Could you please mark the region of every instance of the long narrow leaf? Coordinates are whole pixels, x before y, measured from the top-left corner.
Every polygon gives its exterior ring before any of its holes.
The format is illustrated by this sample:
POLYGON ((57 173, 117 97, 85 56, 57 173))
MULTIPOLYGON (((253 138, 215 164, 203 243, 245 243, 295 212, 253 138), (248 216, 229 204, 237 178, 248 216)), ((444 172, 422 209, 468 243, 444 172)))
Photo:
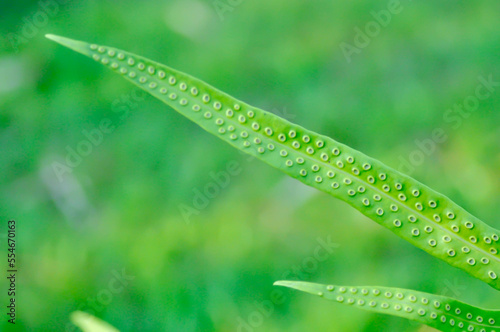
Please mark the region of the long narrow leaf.
POLYGON ((240 101, 194 77, 140 56, 111 47, 90 44, 52 35, 46 35, 50 39, 92 58, 159 99, 206 130, 239 149, 251 154, 296 179, 347 202, 364 214, 414 245, 483 281, 500 290, 499 231, 487 225, 444 196, 413 179, 347 146, 240 101))
POLYGON ((401 317, 422 323, 443 331, 461 331, 494 332, 500 331, 500 310, 489 310, 476 307, 448 297, 430 294, 416 291, 396 288, 380 287, 322 285, 308 282, 290 281, 276 281, 275 285, 284 286, 316 295, 343 304, 374 312, 401 317))

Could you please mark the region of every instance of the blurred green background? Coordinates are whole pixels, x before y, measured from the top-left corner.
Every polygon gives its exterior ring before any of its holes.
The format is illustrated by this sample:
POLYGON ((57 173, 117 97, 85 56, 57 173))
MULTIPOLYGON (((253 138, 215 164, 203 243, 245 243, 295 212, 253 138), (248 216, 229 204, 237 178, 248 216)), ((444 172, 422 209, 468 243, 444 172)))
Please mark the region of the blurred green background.
MULTIPOLYGON (((236 97, 347 144, 397 168, 413 160, 404 170, 452 199, 493 226, 499 228, 500 160, 500 87, 496 87, 469 112, 457 113, 453 105, 471 102, 482 77, 500 81, 498 24, 500 9, 499 1, 402 1, 388 24, 369 38, 369 44, 347 58, 340 45, 354 45, 358 30, 374 20, 373 11, 387 10, 392 1, 327 1, 267 0, 63 1, 21 1, 0 3, 2 46, 0 50, 0 195, 1 244, 5 242, 6 220, 16 219, 19 260, 17 329, 33 331, 73 331, 68 316, 76 309, 90 312, 125 331, 420 331, 429 329, 402 319, 359 311, 288 289, 272 287, 274 281, 284 278, 350 285, 376 285, 402 287, 452 296, 485 307, 500 308, 499 294, 485 284, 415 248, 338 200, 298 183, 261 162, 245 156, 95 62, 44 38, 47 33, 113 46, 137 53, 197 76, 236 97), (56 171, 71 150, 77 149, 104 120, 115 129, 63 175, 56 171), (239 170, 222 186, 214 184, 213 174, 225 172, 229 164, 239 170), (433 131, 440 128, 447 135, 445 141, 430 143, 433 131), (199 198, 207 187, 212 187, 212 197, 199 198)), ((6 305, 6 279, 1 278, 1 297, 6 305)), ((0 329, 9 330, 4 313, 0 329)), ((4 244, 0 258, 5 263, 7 252, 4 244)))

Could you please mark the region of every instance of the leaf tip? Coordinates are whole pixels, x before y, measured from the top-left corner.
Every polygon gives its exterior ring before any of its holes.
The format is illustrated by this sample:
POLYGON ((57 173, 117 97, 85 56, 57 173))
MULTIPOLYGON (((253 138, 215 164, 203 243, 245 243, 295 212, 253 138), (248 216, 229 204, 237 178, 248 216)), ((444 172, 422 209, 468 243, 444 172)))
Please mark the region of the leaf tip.
POLYGON ((282 286, 301 291, 315 295, 320 295, 324 293, 325 289, 327 289, 326 287, 320 284, 313 283, 301 281, 295 281, 279 280, 281 281, 277 281, 273 284, 276 286, 282 286))
POLYGON ((277 281, 276 281, 272 284, 275 286, 276 286, 293 287, 293 283, 292 281, 281 280, 277 281))
POLYGON ((45 37, 52 40, 55 40, 58 36, 51 34, 45 34, 45 37))
POLYGON ((68 38, 52 34, 46 34, 45 36, 46 38, 58 43, 73 50, 86 55, 89 55, 90 53, 88 49, 88 44, 84 42, 75 40, 68 38))
POLYGON ((52 34, 46 34, 45 37, 62 45, 67 46, 71 44, 76 41, 67 38, 52 34))

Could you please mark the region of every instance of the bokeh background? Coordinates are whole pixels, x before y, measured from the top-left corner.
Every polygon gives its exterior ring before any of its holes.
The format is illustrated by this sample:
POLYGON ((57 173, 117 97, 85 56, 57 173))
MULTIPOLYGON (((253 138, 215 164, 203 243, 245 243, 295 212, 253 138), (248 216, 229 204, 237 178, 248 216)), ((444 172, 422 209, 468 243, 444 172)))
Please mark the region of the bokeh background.
MULTIPOLYGON (((361 311, 291 290, 271 286, 275 280, 287 278, 334 284, 395 286, 453 296, 483 307, 500 308, 499 295, 487 285, 411 246, 340 201, 296 182, 263 163, 242 154, 98 64, 43 37, 47 33, 113 46, 143 55, 196 76, 245 101, 334 138, 398 168, 407 163, 405 171, 448 196, 491 225, 500 228, 500 169, 499 86, 462 116, 450 109, 472 99, 482 77, 500 81, 498 24, 500 9, 499 1, 400 1, 398 13, 352 56, 346 57, 340 45, 355 45, 356 31, 375 19, 372 13, 387 9, 391 1, 329 1, 267 0, 61 1, 21 1, 0 3, 0 187, 1 243, 5 243, 6 220, 17 220, 19 269, 17 330, 70 332, 69 314, 78 308, 96 315, 124 331, 423 331, 429 329, 405 320, 361 311), (71 150, 77 149, 104 120, 110 122, 114 129, 62 175, 56 171, 71 150), (214 186, 213 174, 227 171, 228 165, 239 170, 223 185, 214 186), (443 142, 429 142, 435 129, 442 129, 447 137, 443 142), (212 197, 199 198, 207 187, 212 187, 212 197)), ((6 279, 1 277, 1 298, 6 300, 6 279)), ((3 313, 0 330, 10 329, 3 313)), ((1 262, 6 263, 6 245, 2 245, 1 262)))

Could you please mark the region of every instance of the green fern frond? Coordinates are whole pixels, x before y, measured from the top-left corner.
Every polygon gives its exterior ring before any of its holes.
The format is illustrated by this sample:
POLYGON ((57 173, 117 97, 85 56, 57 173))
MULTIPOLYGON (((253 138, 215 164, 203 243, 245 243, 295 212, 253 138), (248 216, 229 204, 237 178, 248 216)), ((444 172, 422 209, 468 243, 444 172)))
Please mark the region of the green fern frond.
POLYGON ((52 35, 46 35, 51 39, 78 52, 88 56, 162 101, 206 130, 240 150, 252 155, 298 180, 327 193, 348 203, 362 213, 414 245, 500 290, 499 231, 489 226, 463 209, 446 196, 364 154, 334 140, 287 121, 275 115, 242 102, 194 77, 143 57, 112 47, 86 43, 52 35))
POLYGON ((446 332, 459 331, 494 332, 500 331, 500 310, 489 310, 476 307, 448 297, 398 288, 363 286, 350 286, 324 285, 306 282, 294 281, 276 281, 274 285, 283 286, 295 289, 325 298, 338 303, 374 312, 396 316, 419 322, 446 332))

